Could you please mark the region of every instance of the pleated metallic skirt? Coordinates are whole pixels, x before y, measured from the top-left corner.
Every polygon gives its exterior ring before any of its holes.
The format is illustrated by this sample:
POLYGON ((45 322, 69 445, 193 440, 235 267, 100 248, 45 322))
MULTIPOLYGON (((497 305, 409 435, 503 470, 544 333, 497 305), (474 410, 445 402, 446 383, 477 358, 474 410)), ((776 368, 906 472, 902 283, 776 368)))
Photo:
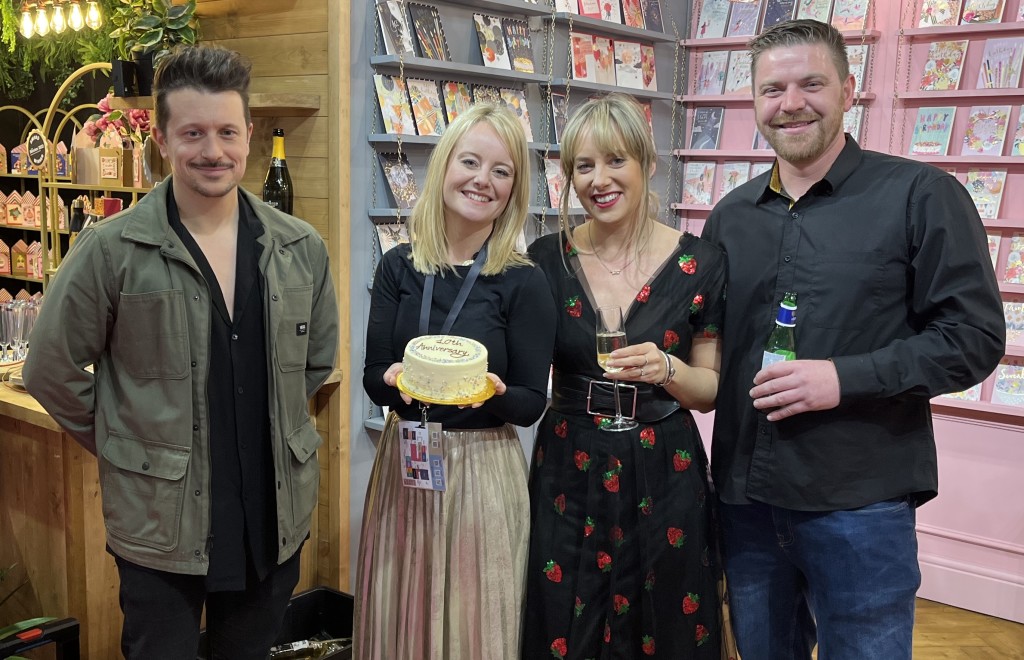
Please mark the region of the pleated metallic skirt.
POLYGON ((448 478, 447 492, 435 492, 402 486, 399 461, 398 416, 390 414, 382 434, 367 490, 358 559, 355 605, 354 658, 361 660, 518 660, 529 533, 529 503, 526 462, 513 426, 479 430, 445 430, 444 436, 448 478))

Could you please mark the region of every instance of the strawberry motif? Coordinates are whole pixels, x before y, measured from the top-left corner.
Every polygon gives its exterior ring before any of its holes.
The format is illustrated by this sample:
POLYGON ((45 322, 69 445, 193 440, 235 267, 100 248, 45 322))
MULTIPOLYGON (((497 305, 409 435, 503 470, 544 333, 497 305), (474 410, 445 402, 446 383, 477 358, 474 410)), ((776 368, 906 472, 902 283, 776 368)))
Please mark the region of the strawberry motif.
POLYGON ((700 595, 690 592, 683 598, 682 609, 683 613, 687 615, 692 614, 698 610, 700 605, 700 595))
POLYGON ((674 352, 679 344, 679 336, 674 330, 666 330, 663 341, 663 348, 669 352, 674 352))
POLYGON ((594 530, 595 524, 593 517, 587 516, 584 527, 584 536, 587 537, 591 536, 594 530))
POLYGON ((616 547, 620 547, 624 541, 624 534, 622 528, 618 526, 614 526, 610 531, 609 536, 610 539, 616 547))
POLYGON ((567 420, 562 419, 555 425, 554 432, 558 437, 563 439, 567 437, 567 420))
POLYGON ((644 635, 642 638, 642 650, 645 655, 651 656, 655 655, 655 642, 654 638, 648 635, 644 635))
POLYGON ((610 643, 611 639, 611 633, 610 626, 606 620, 604 631, 603 640, 606 644, 610 643))
POLYGON ((703 334, 705 338, 711 339, 718 338, 719 334, 719 327, 715 324, 710 324, 705 327, 703 334))
POLYGON ((541 467, 544 462, 544 450, 542 446, 539 446, 536 453, 536 459, 535 459, 537 467, 541 467))
POLYGON ((566 497, 564 493, 557 496, 554 500, 554 507, 556 511, 559 515, 563 515, 566 507, 566 497))
POLYGON ((613 601, 613 609, 617 615, 622 615, 628 612, 630 606, 628 598, 620 594, 615 594, 613 601))
POLYGON ((585 605, 577 595, 575 601, 574 609, 575 617, 579 618, 582 614, 585 607, 585 605))
POLYGON ((553 560, 548 560, 543 571, 549 580, 555 583, 560 583, 562 579, 562 570, 558 564, 553 560))
POLYGON ((580 318, 582 314, 582 304, 579 296, 571 296, 565 302, 564 306, 569 315, 575 318, 580 318))
POLYGON ((644 515, 649 515, 652 513, 653 505, 652 498, 649 496, 645 496, 641 501, 638 507, 644 515))
POLYGON ((578 252, 575 247, 573 247, 571 243, 567 240, 564 247, 565 254, 569 256, 575 256, 578 252))
POLYGON ((690 310, 691 314, 695 314, 703 308, 704 304, 704 296, 701 294, 696 294, 694 297, 690 306, 690 310))
POLYGON ((591 463, 590 455, 586 452, 581 450, 576 450, 574 453, 574 458, 576 466, 580 471, 588 471, 591 463))
POLYGON ((597 554, 597 565, 602 572, 610 572, 611 569, 612 559, 607 553, 603 551, 599 551, 597 554))
POLYGON ((655 575, 653 570, 649 570, 645 578, 644 585, 644 589, 647 591, 652 591, 654 587, 655 583, 655 575))
POLYGON ((688 275, 694 275, 697 267, 697 261, 693 255, 683 254, 678 258, 678 265, 682 272, 688 275))
POLYGON ((651 289, 649 285, 644 285, 636 297, 636 300, 641 303, 645 303, 649 300, 651 289))
POLYGON ((567 651, 567 643, 565 637, 554 639, 550 647, 551 651, 553 657, 561 659, 565 658, 567 651))
POLYGON ((679 449, 673 454, 673 466, 675 471, 682 472, 688 469, 692 462, 692 455, 687 451, 679 449))
POLYGON ((593 420, 596 427, 600 429, 604 428, 611 423, 611 418, 598 415, 594 415, 593 420))
POLYGON ((680 528, 670 527, 667 530, 667 537, 668 541, 673 548, 681 548, 684 544, 687 538, 685 533, 680 528))
POLYGON ((603 475, 603 485, 608 492, 616 493, 619 492, 619 475, 622 470, 622 465, 620 460, 614 457, 609 457, 609 469, 603 475))
POLYGON ((704 645, 707 641, 709 636, 709 632, 705 626, 701 624, 697 624, 695 634, 695 640, 698 646, 704 645))
POLYGON ((646 449, 652 449, 656 443, 655 438, 655 432, 653 427, 646 427, 641 430, 640 434, 641 446, 646 449))

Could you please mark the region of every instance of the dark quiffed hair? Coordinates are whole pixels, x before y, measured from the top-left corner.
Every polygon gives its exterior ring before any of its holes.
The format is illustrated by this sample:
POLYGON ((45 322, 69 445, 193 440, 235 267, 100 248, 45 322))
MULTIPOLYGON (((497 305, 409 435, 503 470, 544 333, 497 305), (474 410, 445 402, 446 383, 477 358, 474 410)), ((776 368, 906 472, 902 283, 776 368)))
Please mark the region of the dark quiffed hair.
POLYGON ((751 65, 752 79, 756 73, 757 62, 762 53, 775 48, 819 44, 825 45, 828 49, 838 72, 840 81, 845 81, 849 74, 849 62, 842 34, 833 26, 810 18, 782 22, 772 27, 749 41, 747 45, 751 52, 751 65))
POLYGON ((165 131, 169 115, 167 96, 170 92, 181 89, 193 89, 207 93, 237 92, 242 99, 246 123, 250 123, 249 92, 251 62, 239 53, 216 45, 191 45, 177 47, 160 60, 154 78, 153 86, 155 99, 156 125, 161 131, 165 131))

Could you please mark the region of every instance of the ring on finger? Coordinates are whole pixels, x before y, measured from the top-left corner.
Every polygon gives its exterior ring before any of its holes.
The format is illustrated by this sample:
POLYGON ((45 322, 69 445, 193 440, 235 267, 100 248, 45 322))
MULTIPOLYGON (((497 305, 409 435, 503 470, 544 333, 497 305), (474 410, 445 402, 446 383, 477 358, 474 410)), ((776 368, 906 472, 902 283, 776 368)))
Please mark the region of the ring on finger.
POLYGON ((640 367, 640 374, 639 374, 641 378, 645 376, 645 372, 643 367, 640 367))
POLYGON ((641 366, 641 368, 646 367, 648 364, 648 358, 646 354, 644 354, 644 362, 641 366))

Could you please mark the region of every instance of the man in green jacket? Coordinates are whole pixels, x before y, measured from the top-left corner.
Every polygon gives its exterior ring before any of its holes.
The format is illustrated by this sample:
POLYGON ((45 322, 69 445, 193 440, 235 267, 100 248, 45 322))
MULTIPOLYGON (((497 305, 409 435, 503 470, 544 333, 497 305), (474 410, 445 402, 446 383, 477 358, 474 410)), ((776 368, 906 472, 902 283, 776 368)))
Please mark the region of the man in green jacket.
POLYGON ((133 207, 82 232, 48 288, 23 374, 27 389, 68 433, 98 457, 108 550, 114 555, 120 575, 120 604, 125 617, 121 645, 125 658, 195 660, 204 604, 211 658, 264 659, 279 630, 285 607, 299 577, 298 557, 316 502, 319 474, 315 452, 321 441, 308 411, 308 400, 333 371, 338 343, 338 312, 324 243, 312 226, 268 206, 241 188, 252 129, 248 107, 250 64, 235 52, 203 45, 177 50, 161 61, 155 84, 156 120, 153 135, 173 174, 133 207))

